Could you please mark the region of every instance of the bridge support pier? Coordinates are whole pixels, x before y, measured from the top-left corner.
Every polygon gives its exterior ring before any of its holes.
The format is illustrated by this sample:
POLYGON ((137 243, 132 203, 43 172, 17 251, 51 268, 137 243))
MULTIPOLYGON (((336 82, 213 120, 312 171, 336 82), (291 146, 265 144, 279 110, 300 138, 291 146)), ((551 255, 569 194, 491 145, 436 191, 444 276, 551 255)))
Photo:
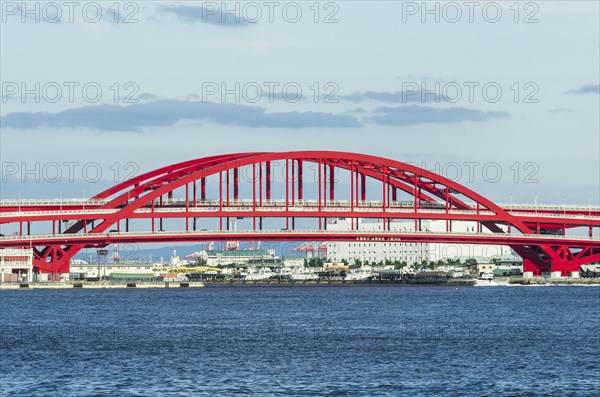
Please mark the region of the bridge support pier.
POLYGON ((540 276, 540 270, 536 264, 531 260, 527 258, 523 258, 523 274, 525 278, 527 274, 531 277, 538 276, 540 276))
POLYGON ((535 263, 531 258, 523 258, 523 273, 525 278, 527 274, 531 277, 541 276, 544 273, 552 278, 565 277, 578 277, 580 262, 575 258, 569 257, 567 253, 570 253, 567 247, 562 248, 558 247, 557 251, 559 255, 552 255, 548 263, 535 263))

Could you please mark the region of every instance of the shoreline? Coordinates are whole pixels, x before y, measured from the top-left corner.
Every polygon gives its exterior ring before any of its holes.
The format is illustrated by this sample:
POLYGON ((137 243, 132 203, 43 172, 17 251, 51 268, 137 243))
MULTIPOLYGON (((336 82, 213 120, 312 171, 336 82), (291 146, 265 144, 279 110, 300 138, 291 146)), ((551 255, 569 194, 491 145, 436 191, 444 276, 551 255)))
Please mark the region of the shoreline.
POLYGON ((533 278, 529 279, 517 278, 508 278, 500 280, 487 282, 477 280, 459 279, 399 280, 261 280, 250 281, 240 280, 213 281, 161 282, 97 282, 93 281, 73 282, 30 282, 0 283, 0 290, 33 290, 46 289, 50 290, 63 289, 169 289, 202 288, 208 286, 299 286, 307 285, 314 286, 372 285, 424 285, 488 287, 499 286, 600 286, 600 278, 588 279, 555 279, 533 278))
POLYGON ((152 289, 169 289, 192 288, 203 288, 205 283, 199 282, 112 282, 86 282, 27 282, 5 283, 0 283, 0 290, 33 290, 46 289, 50 290, 63 289, 152 289))

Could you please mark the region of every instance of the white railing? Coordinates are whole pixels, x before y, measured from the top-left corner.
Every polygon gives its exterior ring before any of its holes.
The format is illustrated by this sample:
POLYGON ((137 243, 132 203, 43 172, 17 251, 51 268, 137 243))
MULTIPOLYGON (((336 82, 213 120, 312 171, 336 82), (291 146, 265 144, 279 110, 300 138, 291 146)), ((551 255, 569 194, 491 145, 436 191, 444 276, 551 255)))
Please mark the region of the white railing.
POLYGON ((9 199, 0 200, 0 206, 25 206, 48 205, 67 205, 65 206, 74 205, 100 205, 108 203, 108 200, 77 199, 23 199, 19 200, 9 199))
MULTIPOLYGON (((110 200, 104 199, 63 198, 59 199, 0 199, 0 205, 31 204, 79 204, 83 203, 104 204, 110 200)), ((600 209, 600 206, 592 205, 551 204, 509 203, 498 203, 497 205, 504 208, 525 209, 529 208, 552 209, 560 209, 564 208, 577 210, 582 209, 600 209)), ((411 200, 402 200, 400 201, 389 201, 390 205, 401 206, 413 206, 414 202, 411 200)), ((185 198, 172 198, 170 199, 163 199, 163 204, 172 203, 170 204, 185 203, 185 198)), ((285 199, 268 199, 263 198, 262 202, 268 204, 272 203, 274 204, 285 203, 285 199)), ((298 203, 311 203, 318 204, 318 199, 294 199, 298 203)), ((253 199, 237 199, 239 200, 229 199, 230 203, 251 203, 253 199)), ((339 203, 349 205, 350 200, 322 200, 322 202, 326 201, 330 203, 339 203)), ((209 204, 210 203, 219 203, 219 199, 211 199, 209 200, 196 200, 197 203, 209 204)), ((381 203, 381 200, 371 200, 363 201, 359 200, 358 203, 381 203)), ((428 204, 443 206, 445 205, 444 201, 436 201, 438 202, 428 204)), ((476 202, 467 202, 468 205, 476 206, 476 202)), ((158 203, 161 199, 154 199, 158 203)), ((193 199, 188 201, 193 204, 193 199)), ((257 196, 256 201, 260 200, 257 196)))
MULTIPOLYGON (((182 216, 188 213, 194 213, 219 212, 221 209, 225 211, 248 212, 254 211, 263 212, 282 212, 286 211, 286 206, 272 207, 265 207, 241 206, 231 205, 221 207, 217 206, 201 207, 177 207, 173 208, 167 207, 153 209, 145 207, 134 210, 134 214, 163 213, 182 213, 182 216)), ((23 211, 4 212, 0 214, 0 218, 8 218, 18 216, 25 214, 29 217, 59 215, 111 214, 120 211, 118 208, 114 209, 91 208, 84 210, 23 211)), ((363 213, 384 212, 389 213, 405 213, 410 214, 414 212, 412 208, 405 208, 387 207, 382 211, 382 207, 355 207, 325 206, 321 208, 321 212, 349 212, 358 214, 363 213)), ((553 214, 530 212, 516 212, 511 215, 519 217, 525 217, 530 216, 544 218, 558 218, 588 220, 599 220, 600 216, 580 214, 562 214, 564 213, 553 214)), ((438 214, 483 215, 495 215, 494 212, 487 210, 480 210, 478 214, 476 210, 465 210, 449 209, 447 213, 445 209, 419 209, 417 212, 421 214, 438 214)), ((287 208, 289 211, 298 212, 319 212, 319 207, 295 205, 287 208)))
MULTIPOLYGON (((6 199, 0 200, 0 206, 25 206, 48 205, 90 205, 94 206, 106 204, 110 200, 102 199, 84 199, 78 198, 64 199, 23 199, 19 200, 11 199, 6 199)), ((507 210, 543 210, 562 211, 566 210, 587 211, 600 211, 600 206, 593 206, 550 204, 546 204, 500 203, 499 206, 507 210)), ((188 200, 188 206, 219 206, 219 199, 212 200, 188 200)), ((403 208, 411 208, 415 205, 413 201, 390 201, 386 202, 386 207, 403 208)), ((350 200, 321 200, 321 206, 350 206, 350 200)), ((262 206, 285 206, 287 202, 283 199, 262 199, 262 206)), ((295 199, 293 205, 312 206, 318 206, 320 202, 316 199, 295 199)), ((433 203, 423 202, 420 210, 425 209, 445 209, 445 202, 440 201, 433 203)), ((185 206, 186 200, 182 198, 176 198, 172 199, 162 199, 162 206, 181 205, 185 206)), ((361 201, 355 202, 355 206, 380 206, 384 203, 380 200, 375 200, 361 201)), ((229 199, 229 205, 253 206, 253 200, 249 199, 235 200, 229 199)), ((160 204, 160 199, 154 199, 155 206, 160 204)), ((476 203, 472 202, 466 203, 476 208, 476 203)), ((260 201, 257 197, 256 204, 260 201)), ((291 205, 291 199, 288 204, 291 205)))
POLYGON ((589 205, 585 206, 579 205, 549 204, 521 204, 523 203, 515 204, 516 203, 510 204, 502 203, 497 205, 506 210, 531 210, 560 211, 591 211, 595 212, 600 211, 600 206, 595 206, 589 205))
POLYGON ((383 230, 367 231, 341 230, 281 229, 279 230, 233 230, 171 231, 139 232, 119 232, 64 234, 26 235, 13 235, 0 237, 0 241, 25 240, 23 241, 62 238, 68 237, 70 239, 97 237, 101 238, 120 237, 126 237, 165 236, 174 235, 178 236, 185 235, 207 236, 222 235, 267 234, 286 234, 291 235, 296 234, 300 235, 313 234, 333 235, 331 234, 346 235, 397 236, 431 235, 459 237, 471 237, 476 236, 498 238, 512 238, 555 239, 562 240, 566 239, 585 242, 596 241, 600 244, 600 238, 596 237, 567 236, 561 235, 514 234, 498 233, 465 233, 422 231, 389 231, 383 230))

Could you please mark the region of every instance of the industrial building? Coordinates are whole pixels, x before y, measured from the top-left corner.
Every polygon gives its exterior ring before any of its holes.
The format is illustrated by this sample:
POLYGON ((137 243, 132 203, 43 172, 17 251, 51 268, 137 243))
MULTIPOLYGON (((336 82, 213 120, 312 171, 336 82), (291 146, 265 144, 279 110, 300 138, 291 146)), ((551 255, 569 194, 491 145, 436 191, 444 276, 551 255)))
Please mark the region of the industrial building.
POLYGON ((91 263, 81 260, 72 260, 70 266, 71 270, 71 274, 82 274, 88 276, 94 275, 92 276, 108 277, 115 273, 151 273, 152 271, 153 265, 149 263, 129 262, 95 263, 91 263))
MULTIPOLYGON (((388 260, 406 262, 410 264, 415 262, 444 260, 445 259, 482 257, 487 259, 511 256, 512 252, 509 246, 465 244, 431 243, 367 242, 327 242, 327 255, 330 260, 336 261, 347 260, 351 262, 357 260, 370 263, 388 260)), ((425 220, 420 223, 421 231, 446 232, 446 220, 425 220)), ((476 222, 456 221, 449 225, 452 231, 458 233, 476 233, 477 227, 476 222)), ((415 230, 415 222, 411 220, 392 220, 389 225, 389 230, 401 232, 415 230)), ((358 219, 358 230, 369 231, 385 230, 382 221, 369 221, 358 219)), ((350 219, 340 218, 330 220, 327 225, 327 230, 351 230, 350 219)))
POLYGON ((33 281, 33 250, 30 248, 8 248, 4 249, 0 249, 0 282, 33 281))
MULTIPOLYGON (((425 243, 370 242, 369 242, 327 242, 327 255, 329 260, 336 261, 340 261, 344 259, 350 262, 357 260, 370 263, 388 260, 406 261, 408 263, 418 262, 429 259, 429 246, 425 243)), ((327 225, 327 230, 351 230, 351 226, 350 219, 341 218, 332 220, 327 225)), ((414 221, 392 221, 389 226, 389 230, 396 231, 414 231, 414 221)), ((367 231, 372 231, 383 230, 383 222, 371 222, 358 219, 358 230, 367 231)))

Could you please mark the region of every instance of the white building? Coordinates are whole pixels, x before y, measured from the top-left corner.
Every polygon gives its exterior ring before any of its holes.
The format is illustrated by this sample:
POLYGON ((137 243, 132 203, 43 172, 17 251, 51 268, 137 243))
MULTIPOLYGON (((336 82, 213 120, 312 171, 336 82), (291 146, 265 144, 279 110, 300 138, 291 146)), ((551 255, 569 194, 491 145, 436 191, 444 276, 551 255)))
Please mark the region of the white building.
POLYGON ((242 250, 217 250, 201 251, 200 254, 201 258, 206 260, 206 265, 211 267, 232 264, 272 264, 281 262, 281 259, 275 255, 275 250, 271 249, 268 250, 258 249, 251 250, 246 249, 242 250))
POLYGON ((30 283, 33 279, 33 250, 30 248, 7 248, 5 249, 0 249, 0 282, 9 281, 15 273, 25 277, 25 279, 30 283))
POLYGON ((70 273, 83 273, 89 276, 94 276, 107 277, 114 273, 149 273, 153 271, 153 265, 146 263, 125 262, 117 263, 100 263, 100 265, 80 260, 72 260, 70 266, 70 273))
MULTIPOLYGON (((430 260, 436 261, 441 259, 454 258, 486 258, 490 260, 495 257, 504 257, 512 255, 512 251, 509 246, 491 245, 471 244, 431 243, 429 247, 430 260)), ((449 229, 454 233, 474 234, 477 233, 477 223, 473 221, 455 221, 449 222, 449 229)), ((430 232, 446 232, 446 220, 431 220, 423 223, 430 232)), ((491 233, 487 228, 481 226, 481 233, 491 233)), ((506 226, 499 226, 502 230, 506 231, 506 226)))
MULTIPOLYGON (((507 246, 467 244, 429 243, 368 242, 328 242, 327 247, 327 255, 330 260, 335 261, 347 260, 351 263, 357 259, 363 262, 378 262, 388 260, 405 261, 409 264, 426 260, 434 261, 452 258, 479 257, 489 258, 512 255, 511 249, 507 246)), ((477 222, 459 221, 453 221, 450 225, 452 232, 461 233, 477 233, 477 222)), ((446 220, 422 220, 420 226, 422 231, 441 232, 446 232, 446 220)), ((392 220, 389 229, 393 231, 415 231, 414 220, 392 220)), ((359 219, 358 230, 371 231, 384 230, 382 221, 372 221, 359 219)), ((327 225, 327 230, 351 230, 350 219, 331 219, 327 225)), ((489 232, 486 228, 482 226, 482 232, 489 232)))
MULTIPOLYGON (((429 249, 428 244, 424 243, 373 242, 327 242, 327 253, 329 260, 338 261, 345 259, 351 263, 358 259, 362 262, 366 262, 370 263, 384 261, 387 259, 392 260, 405 261, 410 264, 429 259, 429 249)), ((390 230, 395 231, 414 231, 414 221, 397 220, 390 223, 390 230)), ((330 221, 327 225, 327 230, 351 230, 350 219, 335 219, 330 221)), ((358 226, 358 230, 371 231, 383 230, 383 222, 367 221, 359 219, 358 226)))

